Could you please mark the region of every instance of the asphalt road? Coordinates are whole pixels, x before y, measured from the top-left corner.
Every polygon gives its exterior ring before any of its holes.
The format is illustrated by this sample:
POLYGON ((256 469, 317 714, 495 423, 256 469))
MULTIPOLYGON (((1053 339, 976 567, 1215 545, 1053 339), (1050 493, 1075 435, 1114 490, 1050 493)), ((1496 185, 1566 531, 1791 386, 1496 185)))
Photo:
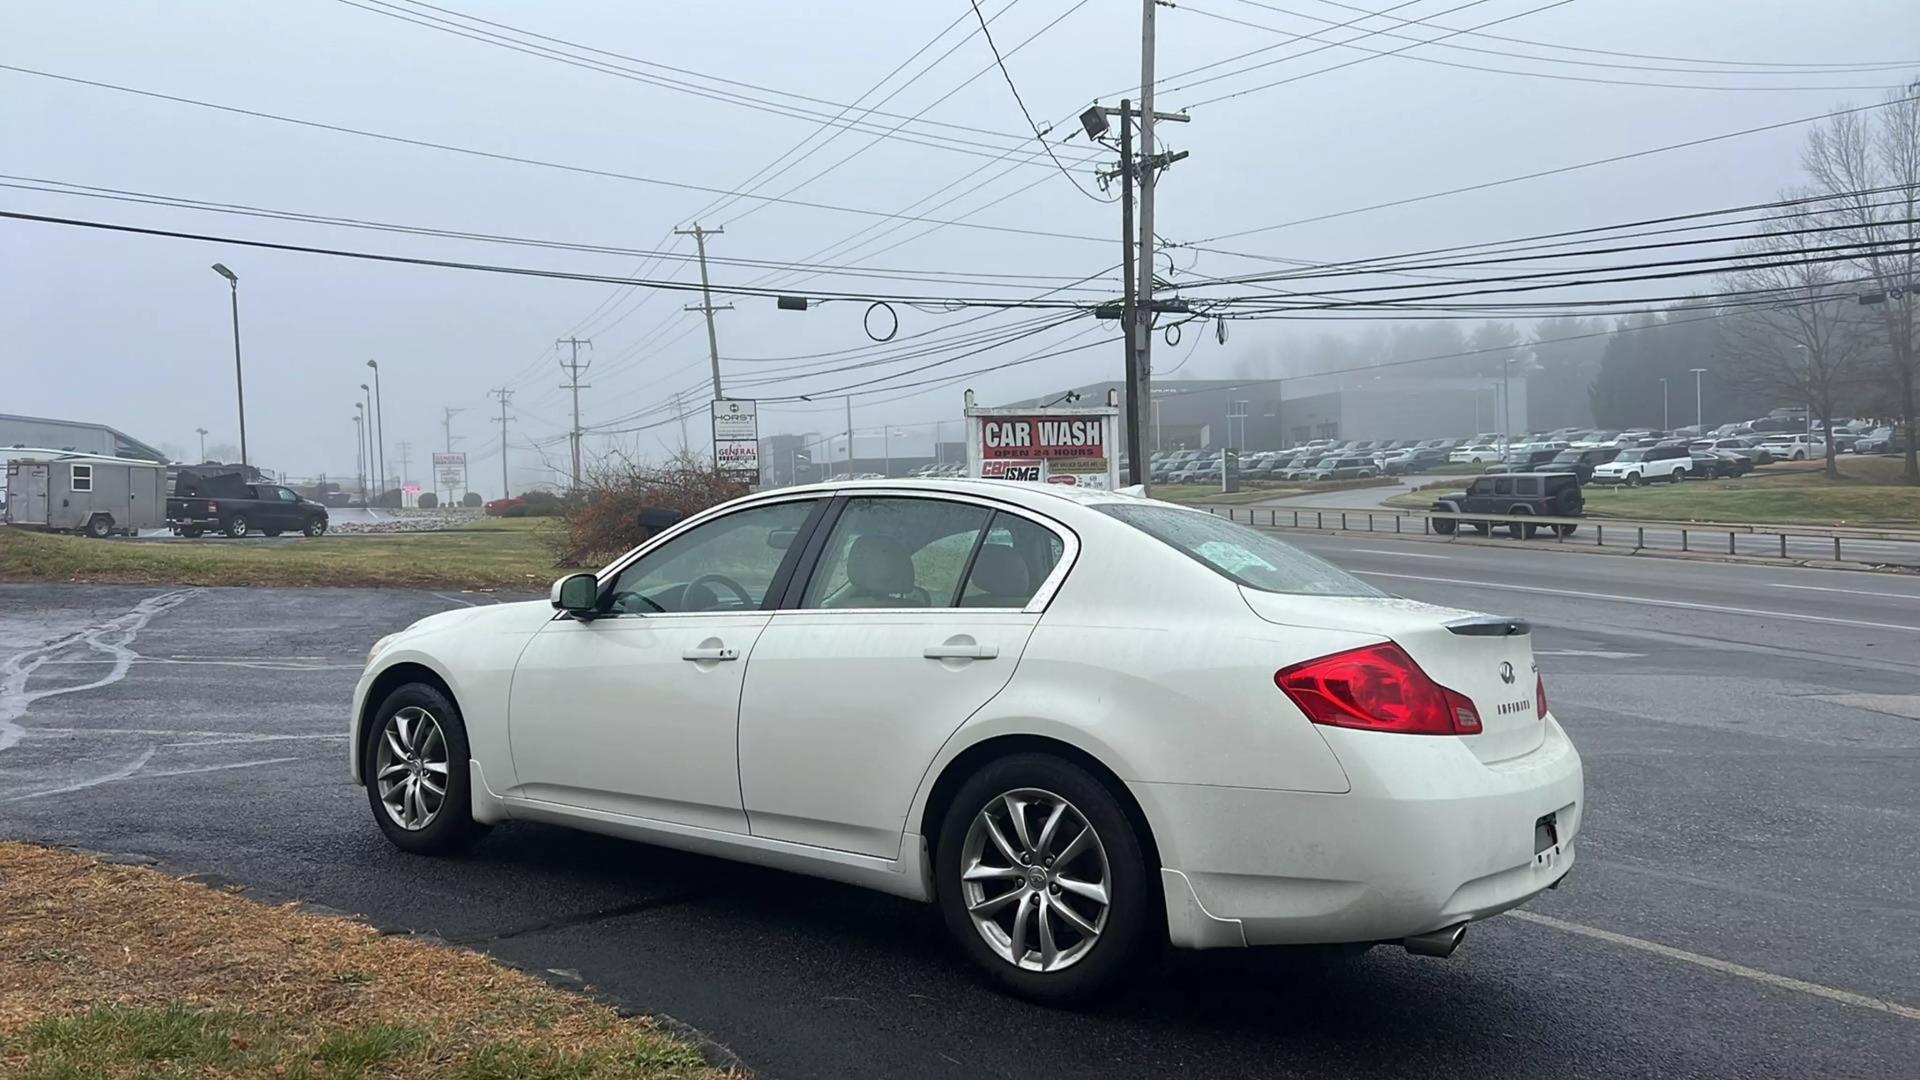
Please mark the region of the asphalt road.
POLYGON ((1542 1077, 1890 1077, 1911 1074, 1920 1036, 1920 578, 1434 545, 1388 539, 1296 535, 1298 540, 1399 594, 1531 618, 1550 697, 1588 762, 1588 809, 1580 863, 1565 888, 1473 929, 1459 954, 1442 962, 1381 948, 1356 961, 1330 962, 1273 951, 1177 956, 1108 1006, 1082 1013, 1038 1009, 985 990, 950 953, 931 909, 837 885, 529 824, 504 826, 460 860, 405 857, 383 842, 344 772, 344 703, 370 640, 421 615, 488 596, 377 591, 0 586, 0 834, 134 855, 244 883, 266 898, 298 897, 361 914, 384 928, 434 933, 536 970, 559 970, 630 1008, 667 1013, 706 1032, 772 1077, 1542 1077))

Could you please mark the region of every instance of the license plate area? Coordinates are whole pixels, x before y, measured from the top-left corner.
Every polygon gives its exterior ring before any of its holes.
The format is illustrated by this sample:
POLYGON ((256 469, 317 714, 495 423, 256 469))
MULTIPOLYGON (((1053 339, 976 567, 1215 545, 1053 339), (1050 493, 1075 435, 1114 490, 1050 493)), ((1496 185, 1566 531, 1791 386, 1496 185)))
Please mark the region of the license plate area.
POLYGON ((1542 816, 1534 822, 1533 863, 1536 867, 1551 867, 1558 862, 1563 850, 1561 827, 1562 816, 1571 815, 1572 805, 1542 816))

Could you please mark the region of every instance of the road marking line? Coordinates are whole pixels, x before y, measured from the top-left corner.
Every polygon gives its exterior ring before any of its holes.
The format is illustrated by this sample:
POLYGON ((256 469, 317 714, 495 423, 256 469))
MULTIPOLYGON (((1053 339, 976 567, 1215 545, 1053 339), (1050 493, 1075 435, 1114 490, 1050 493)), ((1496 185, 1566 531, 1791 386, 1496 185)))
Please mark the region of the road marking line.
POLYGON ((106 774, 64 786, 11 797, 3 801, 10 803, 59 794, 77 792, 104 784, 126 779, 139 772, 156 753, 156 748, 149 746, 139 757, 129 764, 106 774))
POLYGON ((143 772, 139 778, 173 777, 283 763, 298 761, 297 757, 282 757, 174 770, 143 772))
POLYGON ((48 697, 98 689, 124 679, 138 655, 130 645, 151 619, 197 594, 198 589, 184 589, 155 595, 139 602, 131 610, 111 620, 17 654, 0 664, 0 752, 19 741, 26 729, 17 722, 36 701, 48 697), (112 659, 112 668, 98 679, 85 684, 30 692, 26 688, 35 670, 69 648, 84 645, 112 659))
POLYGON ((1352 570, 1357 575, 1415 580, 1477 588, 1497 589, 1551 595, 1567 596, 1615 602, 1777 618, 1818 623, 1903 631, 1920 634, 1920 626, 1886 623, 1717 605, 1571 590, 1361 570, 1352 570))
POLYGON ((1349 548, 1350 551, 1385 555, 1394 557, 1449 560, 1454 556, 1422 553, 1389 551, 1378 549, 1356 548, 1349 548))
POLYGON ((1535 650, 1534 655, 1539 656, 1564 656, 1598 658, 1612 660, 1617 660, 1641 658, 1645 655, 1640 653, 1592 650, 1535 650))
POLYGON ((1827 592, 1910 600, 1920 600, 1920 594, 1906 594, 1828 587, 1778 583, 1770 583, 1773 587, 1787 589, 1827 592))
POLYGON ((1790 990, 1858 1007, 1885 1012, 1911 1020, 1920 1020, 1920 1009, 1867 995, 1784 976, 1655 942, 1522 910, 1512 910, 1505 913, 1520 920, 1694 964, 1708 969, 1748 979, 1780 989, 1790 990))

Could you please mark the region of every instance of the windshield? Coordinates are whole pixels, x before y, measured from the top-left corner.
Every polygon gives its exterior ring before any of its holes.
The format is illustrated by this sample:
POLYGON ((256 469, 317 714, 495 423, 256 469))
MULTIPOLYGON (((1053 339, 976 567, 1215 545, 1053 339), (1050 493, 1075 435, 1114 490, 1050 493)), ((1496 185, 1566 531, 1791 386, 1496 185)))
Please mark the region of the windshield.
POLYGON ((1203 512, 1166 506, 1115 503, 1098 505, 1096 509, 1145 532, 1239 584, 1266 592, 1342 596, 1380 596, 1385 594, 1331 564, 1263 532, 1203 512))
POLYGON ((1617 462, 1630 462, 1644 460, 1648 452, 1644 449, 1636 449, 1624 450, 1615 460, 1617 462))
POLYGON ((1580 451, 1576 451, 1569 450, 1557 453, 1552 460, 1551 464, 1575 464, 1580 461, 1582 455, 1580 451))

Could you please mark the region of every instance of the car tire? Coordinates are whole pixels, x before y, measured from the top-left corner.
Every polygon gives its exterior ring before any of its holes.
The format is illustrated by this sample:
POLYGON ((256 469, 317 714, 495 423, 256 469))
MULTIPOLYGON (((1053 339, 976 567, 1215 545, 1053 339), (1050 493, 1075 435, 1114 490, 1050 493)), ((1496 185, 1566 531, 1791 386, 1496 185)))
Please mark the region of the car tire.
POLYGON ((326 519, 316 517, 308 520, 303 527, 303 534, 308 537, 315 537, 323 535, 327 531, 328 523, 326 519))
POLYGON ((1020 753, 991 762, 964 783, 946 809, 934 854, 937 900, 948 929, 964 953, 994 982, 1019 996, 1046 1003, 1084 1001, 1112 988, 1149 950, 1164 920, 1156 875, 1141 840, 1118 798, 1103 782, 1076 764, 1045 753, 1020 753), (1064 855, 1071 878, 1040 861, 1064 855), (981 869, 1003 871, 999 876, 978 876, 981 869), (969 863, 977 876, 962 880, 969 863), (1058 814, 1052 836, 1045 824, 1058 814), (1092 842, 1082 842, 1082 825, 1092 842))
POLYGON ((1456 531, 1459 523, 1456 519, 1446 518, 1431 519, 1431 525, 1435 534, 1446 536, 1453 535, 1456 531))
POLYGON ((1577 530, 1578 526, 1574 524, 1561 524, 1553 527, 1559 536, 1564 538, 1573 535, 1577 530))
POLYGON ((110 515, 103 514, 95 514, 87 521, 84 531, 88 537, 96 539, 104 539, 109 537, 113 530, 113 521, 110 515))
POLYGON ((390 842, 400 849, 417 854, 443 854, 460 851, 487 831, 471 817, 470 752, 463 722, 455 704, 434 685, 418 682, 404 684, 389 693, 374 713, 362 751, 362 777, 375 821, 390 842), (437 802, 428 777, 443 776, 437 802), (402 769, 383 783, 381 772, 402 769))
POLYGON ((262 528, 262 534, 270 538, 277 537, 282 534, 282 530, 278 528, 262 528))
POLYGON ((230 538, 241 538, 247 534, 249 527, 245 514, 236 514, 226 520, 222 527, 224 534, 230 538))
POLYGON ((1689 470, 1683 468, 1674 470, 1669 477, 1669 482, 1675 484, 1682 483, 1688 476, 1689 470))
POLYGON ((1642 476, 1638 473, 1628 473, 1624 479, 1625 486, 1630 487, 1639 486, 1642 482, 1642 476))
POLYGON ((1530 539, 1538 527, 1535 523, 1525 523, 1516 521, 1508 524, 1510 538, 1516 540, 1530 539))
POLYGON ((205 530, 200 527, 194 526, 192 527, 186 527, 180 530, 180 535, 189 538, 199 538, 204 535, 205 530))

